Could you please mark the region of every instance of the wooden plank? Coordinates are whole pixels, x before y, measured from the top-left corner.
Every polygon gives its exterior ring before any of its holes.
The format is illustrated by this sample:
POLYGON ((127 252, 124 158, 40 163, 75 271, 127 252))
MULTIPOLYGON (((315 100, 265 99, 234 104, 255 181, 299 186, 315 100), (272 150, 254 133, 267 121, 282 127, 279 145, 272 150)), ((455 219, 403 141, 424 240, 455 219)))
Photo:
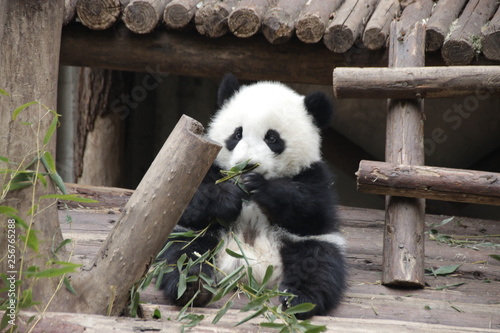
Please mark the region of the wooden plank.
POLYGON ((497 0, 470 0, 460 16, 457 22, 453 24, 451 35, 445 41, 441 50, 442 56, 447 65, 466 65, 470 63, 476 54, 480 52, 481 46, 481 29, 485 23, 489 20, 494 13, 497 7, 497 0))
POLYGON ((165 7, 163 14, 163 20, 167 27, 171 29, 181 29, 186 27, 191 21, 194 17, 196 12, 197 6, 200 2, 199 0, 171 0, 165 7))
POLYGON ((346 0, 336 13, 336 15, 326 29, 323 40, 325 45, 331 50, 337 53, 341 53, 345 52, 351 48, 356 40, 361 34, 369 18, 375 9, 378 0, 369 0, 365 1, 355 0, 346 0))
POLYGON ((268 41, 273 44, 280 44, 288 41, 292 37, 295 30, 295 23, 303 6, 307 0, 296 0, 292 1, 288 0, 279 0, 276 4, 267 11, 262 22, 262 32, 268 41))
POLYGON ((336 98, 437 98, 470 96, 482 91, 487 91, 492 94, 500 94, 500 66, 471 66, 437 67, 428 67, 380 68, 361 68, 337 67, 333 73, 333 90, 336 98))
POLYGON ((426 27, 426 51, 435 51, 441 48, 444 42, 445 38, 449 32, 452 24, 458 17, 467 0, 442 0, 437 2, 431 16, 427 22, 426 27))
POLYGON ((122 19, 128 29, 139 34, 147 34, 154 30, 160 21, 168 0, 132 0, 126 6, 123 11, 123 15, 122 19))
MULTIPOLYGON (((423 240, 425 207, 425 201, 421 199, 394 197, 386 197, 386 226, 384 236, 384 260, 382 282, 387 285, 424 287, 424 244, 423 240)), ((392 163, 418 165, 424 165, 423 124, 423 107, 420 100, 402 100, 394 99, 388 101, 388 109, 386 133, 386 161, 392 163)), ((407 22, 399 21, 394 21, 391 25, 391 31, 389 55, 389 67, 416 67, 424 65, 425 53, 425 31, 422 23, 418 23, 413 27, 408 27, 407 22)))
POLYGON ((242 38, 247 38, 256 34, 260 28, 266 11, 274 5, 277 0, 240 0, 229 16, 228 21, 228 25, 231 32, 236 36, 242 38))
POLYGON ((367 193, 418 198, 474 203, 479 204, 500 205, 500 174, 480 171, 409 165, 402 165, 373 161, 361 161, 357 174, 358 178, 357 182, 359 191, 367 193))
POLYGON ((398 0, 382 0, 378 4, 363 33, 363 44, 369 49, 374 50, 379 49, 385 46, 388 36, 390 28, 390 24, 394 18, 396 18, 400 10, 400 5, 398 0))
POLYGON ((105 30, 111 27, 119 20, 123 8, 122 1, 126 4, 128 0, 78 0, 76 9, 77 15, 82 24, 91 29, 96 30, 105 30))
POLYGON ((483 32, 484 37, 482 42, 483 52, 486 58, 494 60, 500 61, 500 6, 495 15, 488 24, 486 28, 483 32))
POLYGON ((338 9, 344 0, 333 0, 329 1, 319 0, 311 0, 306 3, 301 12, 297 21, 296 28, 296 34, 299 39, 300 40, 305 43, 316 43, 320 41, 324 34, 330 18, 335 15, 334 11, 338 9))

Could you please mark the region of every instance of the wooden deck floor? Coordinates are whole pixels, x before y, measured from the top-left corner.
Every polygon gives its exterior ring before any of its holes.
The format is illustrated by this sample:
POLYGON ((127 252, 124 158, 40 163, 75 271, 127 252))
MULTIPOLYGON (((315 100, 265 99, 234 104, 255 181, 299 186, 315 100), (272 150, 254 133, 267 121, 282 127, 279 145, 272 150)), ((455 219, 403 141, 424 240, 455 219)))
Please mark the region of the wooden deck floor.
MULTIPOLYGON (((340 307, 333 312, 330 317, 315 317, 313 321, 346 331, 382 332, 423 331, 455 332, 464 331, 484 332, 492 330, 500 332, 500 262, 488 255, 500 253, 500 222, 456 217, 444 226, 436 228, 440 235, 454 236, 446 242, 433 241, 426 232, 426 269, 461 264, 457 271, 447 276, 427 276, 425 289, 394 289, 380 285, 382 261, 382 234, 384 222, 384 212, 378 210, 338 207, 348 245, 349 282, 350 286, 340 307), (451 240, 462 242, 461 246, 451 244, 451 240)), ((60 211, 61 224, 65 238, 72 238, 77 244, 74 254, 79 261, 86 262, 94 256, 119 217, 118 209, 127 201, 129 192, 116 194, 112 194, 113 200, 107 201, 107 196, 100 197, 101 203, 98 208, 81 207, 68 211, 74 221, 71 225, 65 222, 66 211, 60 211)), ((164 318, 170 317, 175 318, 176 308, 164 305, 165 301, 160 292, 150 288, 141 294, 141 300, 151 304, 144 307, 147 312, 159 306, 164 318)), ((426 224, 436 224, 449 217, 427 215, 426 224)), ((255 326, 237 328, 241 331, 255 331, 255 326)), ((198 309, 202 312, 213 314, 215 310, 198 309)), ((227 315, 237 316, 239 311, 235 310, 227 315)), ((94 196, 99 192, 90 191, 87 195, 94 196)))

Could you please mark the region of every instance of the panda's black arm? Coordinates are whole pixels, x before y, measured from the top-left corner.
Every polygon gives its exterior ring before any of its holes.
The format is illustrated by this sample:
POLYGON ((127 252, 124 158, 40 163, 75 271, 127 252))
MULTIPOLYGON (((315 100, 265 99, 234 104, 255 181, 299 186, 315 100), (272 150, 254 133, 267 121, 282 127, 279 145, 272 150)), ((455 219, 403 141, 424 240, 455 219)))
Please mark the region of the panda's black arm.
POLYGON ((251 193, 251 197, 259 206, 268 217, 271 223, 278 225, 297 235, 313 235, 336 231, 335 200, 335 195, 331 187, 333 179, 324 162, 316 162, 309 168, 292 178, 280 178, 268 180, 258 173, 247 174, 244 178, 245 186, 251 193))
POLYGON ((183 214, 178 225, 197 230, 202 229, 209 225, 214 219, 218 219, 222 222, 226 223, 230 223, 234 221, 240 213, 242 206, 242 198, 245 194, 240 188, 233 183, 228 181, 218 184, 214 182, 221 177, 220 168, 215 165, 212 165, 183 214))

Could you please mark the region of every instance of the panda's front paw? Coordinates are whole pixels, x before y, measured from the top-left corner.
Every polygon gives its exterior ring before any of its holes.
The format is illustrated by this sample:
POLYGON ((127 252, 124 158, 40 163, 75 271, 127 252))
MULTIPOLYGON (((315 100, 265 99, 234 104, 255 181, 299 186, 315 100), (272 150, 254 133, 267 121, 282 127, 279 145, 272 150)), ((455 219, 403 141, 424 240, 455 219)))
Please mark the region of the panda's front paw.
MULTIPOLYGON (((284 310, 285 310, 303 303, 312 303, 309 298, 304 295, 298 290, 294 288, 288 287, 284 284, 282 284, 279 289, 285 293, 293 294, 295 296, 280 296, 279 299, 282 305, 284 310)), ((310 311, 301 313, 296 313, 295 315, 297 319, 302 320, 308 319, 317 314, 317 306, 310 311)))
POLYGON ((267 185, 267 180, 261 174, 253 172, 249 172, 251 173, 244 174, 242 177, 243 183, 245 188, 248 193, 252 194, 256 194, 260 192, 263 192, 267 185))

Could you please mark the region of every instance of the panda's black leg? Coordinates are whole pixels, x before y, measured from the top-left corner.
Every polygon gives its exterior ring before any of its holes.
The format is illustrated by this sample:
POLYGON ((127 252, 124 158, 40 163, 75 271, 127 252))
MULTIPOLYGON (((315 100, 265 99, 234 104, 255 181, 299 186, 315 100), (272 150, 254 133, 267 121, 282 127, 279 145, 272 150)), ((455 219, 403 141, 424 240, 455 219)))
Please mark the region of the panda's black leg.
MULTIPOLYGON (((201 278, 194 282, 187 283, 186 291, 178 298, 178 290, 180 274, 176 266, 177 262, 184 253, 187 255, 186 263, 190 258, 194 261, 198 259, 198 255, 202 255, 206 252, 214 249, 217 244, 217 239, 209 234, 196 239, 186 247, 187 242, 193 239, 187 238, 179 242, 174 242, 162 256, 159 260, 164 260, 170 265, 175 266, 173 271, 163 275, 160 287, 168 300, 178 306, 183 306, 188 303, 199 290, 200 292, 193 302, 194 306, 202 307, 207 305, 212 298, 212 294, 202 286, 203 282, 201 278)), ((215 274, 213 267, 207 264, 199 264, 192 267, 188 272, 187 276, 199 276, 202 272, 214 280, 215 274)))
POLYGON ((296 298, 284 297, 280 299, 285 309, 303 303, 311 303, 315 304, 315 308, 309 312, 295 315, 299 319, 307 319, 315 315, 325 315, 339 304, 343 293, 346 287, 346 272, 344 256, 340 244, 312 239, 304 240, 284 240, 281 255, 284 267, 284 273, 283 280, 280 286, 280 290, 296 295, 296 298))

